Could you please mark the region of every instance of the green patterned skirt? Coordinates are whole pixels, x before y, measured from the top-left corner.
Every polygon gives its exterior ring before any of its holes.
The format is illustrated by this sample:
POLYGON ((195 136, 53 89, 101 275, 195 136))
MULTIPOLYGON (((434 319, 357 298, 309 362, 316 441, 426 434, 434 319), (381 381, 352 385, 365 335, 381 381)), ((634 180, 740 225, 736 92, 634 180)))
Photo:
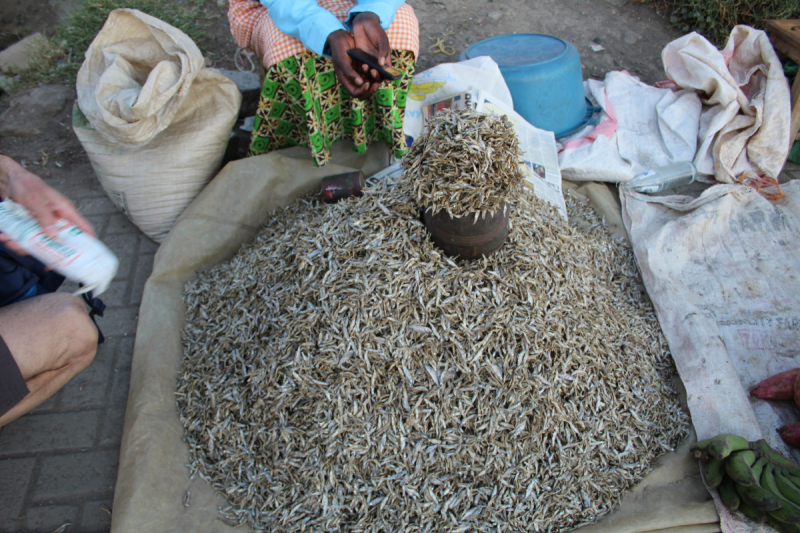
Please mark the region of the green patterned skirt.
POLYGON ((392 65, 404 75, 400 80, 385 83, 369 101, 354 99, 336 78, 331 60, 307 51, 278 63, 267 70, 250 144, 250 155, 258 155, 279 149, 298 145, 310 147, 316 166, 324 166, 330 159, 330 146, 339 139, 352 139, 355 153, 363 153, 374 140, 389 145, 396 157, 401 157, 408 151, 403 130, 406 102, 415 67, 414 55, 411 51, 392 50, 392 65))

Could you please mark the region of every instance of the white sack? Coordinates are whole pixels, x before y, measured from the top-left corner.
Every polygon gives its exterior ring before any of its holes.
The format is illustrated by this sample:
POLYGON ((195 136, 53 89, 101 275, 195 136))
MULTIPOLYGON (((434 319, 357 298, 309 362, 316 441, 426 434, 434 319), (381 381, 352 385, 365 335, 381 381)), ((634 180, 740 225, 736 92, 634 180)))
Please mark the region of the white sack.
POLYGON ((619 182, 634 176, 631 163, 622 159, 617 148, 617 134, 618 123, 615 110, 607 98, 605 81, 590 79, 584 82, 584 94, 594 105, 602 108, 601 121, 595 126, 588 126, 568 137, 560 140, 559 165, 563 178, 576 182, 619 182))
POLYGON ((405 114, 404 133, 415 140, 423 131, 423 121, 422 110, 424 106, 440 101, 471 89, 481 90, 509 108, 513 108, 513 100, 498 65, 488 56, 482 56, 461 62, 440 64, 430 69, 415 75, 408 96, 405 114))
POLYGON ((597 135, 587 142, 571 146, 567 144, 559 154, 559 165, 563 179, 575 182, 608 182, 615 183, 629 180, 635 175, 632 164, 621 158, 618 151, 616 132, 609 137, 604 135, 597 135))
POLYGON ((153 17, 132 9, 114 10, 88 50, 77 80, 78 102, 72 125, 90 159, 101 184, 115 204, 146 234, 158 242, 162 241, 180 214, 218 170, 240 107, 241 96, 234 83, 215 71, 204 68, 204 57, 192 40, 181 31, 153 17))
MULTIPOLYGON (((785 446, 775 429, 798 418, 795 407, 788 402, 770 402, 749 397, 751 387, 773 374, 800 366, 800 280, 793 266, 800 263, 800 180, 783 185, 785 199, 773 205, 749 186, 720 184, 708 189, 697 199, 681 196, 651 197, 632 192, 622 196, 623 217, 641 273, 687 393, 687 402, 698 439, 705 439, 726 431, 752 440, 765 438, 774 448, 798 461, 800 453, 785 446)), ((717 501, 723 532, 763 531, 738 521, 717 501)))
POLYGON ((674 162, 691 161, 696 153, 698 126, 702 105, 697 94, 684 90, 674 91, 650 86, 629 75, 619 72, 610 72, 606 78, 606 90, 609 100, 616 110, 618 123, 617 140, 621 158, 632 162, 634 175, 657 166, 664 166, 674 162))
POLYGON ((690 91, 659 88, 647 85, 624 72, 612 71, 607 74, 604 82, 590 80, 586 87, 588 94, 604 111, 600 124, 588 132, 584 131, 563 141, 563 149, 558 157, 563 179, 575 181, 594 181, 617 182, 627 181, 652 167, 693 160, 696 151, 699 122, 702 105, 698 96, 690 91))
POLYGON ((780 62, 765 32, 741 25, 734 28, 724 49, 719 51, 701 35, 693 32, 668 44, 662 52, 662 59, 668 76, 682 87, 699 91, 706 107, 701 118, 699 135, 701 143, 695 159, 699 173, 714 174, 719 182, 732 183, 746 171, 776 179, 787 158, 790 145, 791 111, 789 87, 780 62))

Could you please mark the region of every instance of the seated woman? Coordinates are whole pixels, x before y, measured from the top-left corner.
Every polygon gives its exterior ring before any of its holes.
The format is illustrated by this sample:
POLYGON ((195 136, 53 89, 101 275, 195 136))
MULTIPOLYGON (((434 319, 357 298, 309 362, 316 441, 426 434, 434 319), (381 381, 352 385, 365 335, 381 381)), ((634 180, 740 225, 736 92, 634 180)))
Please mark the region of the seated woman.
POLYGON ((296 145, 310 146, 316 166, 329 162, 331 145, 340 138, 352 139, 355 152, 365 152, 370 142, 377 141, 388 144, 397 158, 408 152, 403 129, 406 100, 419 48, 418 23, 412 7, 399 0, 231 0, 228 13, 232 33, 239 46, 253 50, 265 67, 266 73, 250 146, 251 156, 296 145), (380 80, 376 71, 351 59, 346 52, 352 48, 360 48, 376 57, 383 66, 391 66, 402 73, 402 79, 392 82, 380 80))

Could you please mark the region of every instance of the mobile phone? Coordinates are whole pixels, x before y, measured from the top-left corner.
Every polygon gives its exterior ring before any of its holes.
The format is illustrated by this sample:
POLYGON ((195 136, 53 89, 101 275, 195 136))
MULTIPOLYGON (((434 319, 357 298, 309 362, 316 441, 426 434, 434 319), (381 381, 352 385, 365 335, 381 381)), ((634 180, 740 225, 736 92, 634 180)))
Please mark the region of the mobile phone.
POLYGON ((362 63, 367 65, 372 69, 376 70, 382 78, 393 81, 401 79, 402 75, 399 71, 389 66, 385 67, 380 66, 376 57, 358 48, 347 50, 348 55, 352 58, 362 63))

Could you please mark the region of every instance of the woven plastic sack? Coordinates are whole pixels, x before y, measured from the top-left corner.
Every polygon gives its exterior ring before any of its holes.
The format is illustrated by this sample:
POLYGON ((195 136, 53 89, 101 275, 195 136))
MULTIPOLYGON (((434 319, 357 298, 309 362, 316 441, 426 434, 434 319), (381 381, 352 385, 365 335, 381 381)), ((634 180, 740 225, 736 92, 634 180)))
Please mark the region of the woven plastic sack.
POLYGON ((714 174, 717 182, 734 183, 746 172, 776 179, 786 160, 790 146, 791 114, 790 89, 780 61, 766 33, 748 26, 740 25, 733 29, 724 49, 719 50, 702 36, 693 32, 670 43, 663 49, 662 58, 666 73, 678 86, 697 91, 705 107, 700 117, 698 137, 699 145, 694 161, 700 174, 714 174))
POLYGON ((216 71, 204 68, 204 58, 197 46, 186 34, 166 23, 136 10, 122 9, 113 11, 88 50, 77 80, 78 101, 73 117, 73 128, 87 153, 101 184, 112 200, 143 232, 157 242, 162 241, 180 214, 218 170, 240 107, 241 96, 235 84, 216 71))

